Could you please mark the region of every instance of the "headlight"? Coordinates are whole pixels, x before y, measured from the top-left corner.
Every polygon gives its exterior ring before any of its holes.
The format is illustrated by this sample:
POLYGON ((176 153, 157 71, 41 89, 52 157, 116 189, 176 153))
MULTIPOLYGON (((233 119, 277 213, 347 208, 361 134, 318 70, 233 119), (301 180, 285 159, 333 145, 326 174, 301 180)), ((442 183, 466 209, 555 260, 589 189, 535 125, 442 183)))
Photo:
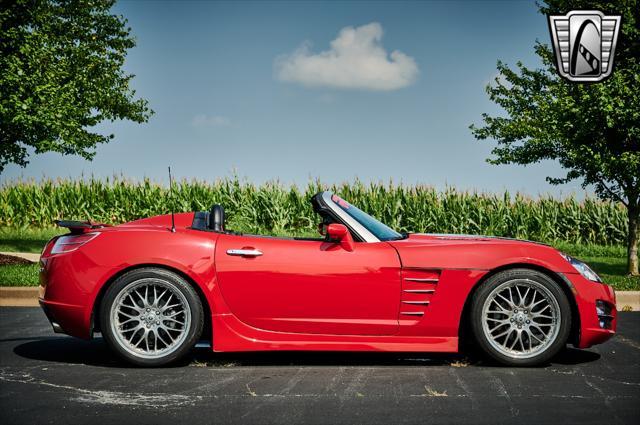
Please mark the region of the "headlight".
POLYGON ((602 282, 601 278, 586 264, 568 255, 561 252, 560 255, 566 260, 585 278, 591 281, 598 282, 602 282))

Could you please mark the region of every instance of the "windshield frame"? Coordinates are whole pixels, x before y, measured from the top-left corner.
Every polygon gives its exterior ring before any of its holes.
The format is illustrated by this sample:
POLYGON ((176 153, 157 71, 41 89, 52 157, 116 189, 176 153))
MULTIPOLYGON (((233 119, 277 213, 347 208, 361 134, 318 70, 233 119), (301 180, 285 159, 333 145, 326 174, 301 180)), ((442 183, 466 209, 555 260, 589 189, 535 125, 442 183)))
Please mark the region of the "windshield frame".
POLYGON ((322 199, 327 206, 334 212, 336 216, 340 219, 365 242, 377 242, 404 239, 406 235, 396 231, 380 221, 368 214, 336 195, 329 191, 322 192, 322 199), (386 232, 392 235, 382 235, 378 232, 369 224, 364 222, 348 212, 348 208, 353 208, 363 215, 367 217, 369 221, 376 225, 376 227, 382 227, 386 232), (346 208, 339 204, 344 203, 346 208))

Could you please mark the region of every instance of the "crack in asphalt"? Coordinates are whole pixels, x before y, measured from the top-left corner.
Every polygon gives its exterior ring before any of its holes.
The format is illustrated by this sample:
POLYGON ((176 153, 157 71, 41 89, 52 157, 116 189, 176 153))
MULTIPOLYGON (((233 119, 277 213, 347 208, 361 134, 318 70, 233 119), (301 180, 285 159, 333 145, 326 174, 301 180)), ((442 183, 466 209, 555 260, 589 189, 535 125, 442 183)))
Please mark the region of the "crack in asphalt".
MULTIPOLYGON (((209 399, 228 398, 290 398, 313 397, 336 398, 344 399, 345 395, 330 393, 310 393, 304 394, 287 392, 287 384, 279 393, 258 393, 247 384, 245 384, 246 391, 239 394, 190 395, 166 393, 146 393, 100 390, 91 390, 73 386, 53 383, 42 379, 38 379, 27 373, 17 374, 0 370, 0 381, 30 385, 39 385, 68 391, 76 394, 70 400, 84 403, 123 406, 135 406, 153 408, 169 408, 195 404, 209 399)), ((509 394, 503 384, 494 378, 491 385, 499 391, 492 396, 507 399, 508 404, 512 403, 512 398, 524 398, 528 397, 545 398, 590 399, 605 399, 605 405, 611 400, 634 398, 629 395, 604 395, 600 389, 585 379, 586 383, 598 394, 593 396, 570 394, 509 394)), ((367 398, 385 398, 387 394, 367 394, 355 393, 350 397, 367 398)), ((409 394, 404 397, 441 397, 441 394, 423 392, 415 394, 409 394)), ((447 395, 447 397, 464 398, 472 398, 468 392, 464 394, 447 395)), ((512 416, 517 416, 519 412, 512 412, 512 416)), ((346 394, 352 391, 345 391, 346 394)), ((356 381, 360 380, 356 377, 356 381)))
POLYGON ((631 347, 637 350, 640 350, 640 344, 635 341, 628 338, 622 335, 617 334, 619 335, 616 335, 614 341, 622 343, 631 347))
POLYGON ((139 393, 99 390, 90 390, 67 385, 56 384, 43 380, 39 380, 28 374, 17 375, 0 371, 0 380, 7 382, 45 386, 69 391, 77 394, 71 399, 80 402, 105 405, 126 406, 142 406, 152 408, 159 408, 178 407, 188 405, 192 405, 203 398, 202 396, 190 396, 178 394, 150 393, 143 394, 139 393))
POLYGON ((516 408, 502 380, 497 376, 490 374, 490 381, 494 387, 498 390, 499 396, 504 397, 507 401, 511 415, 511 417, 515 417, 519 416, 519 409, 516 408))

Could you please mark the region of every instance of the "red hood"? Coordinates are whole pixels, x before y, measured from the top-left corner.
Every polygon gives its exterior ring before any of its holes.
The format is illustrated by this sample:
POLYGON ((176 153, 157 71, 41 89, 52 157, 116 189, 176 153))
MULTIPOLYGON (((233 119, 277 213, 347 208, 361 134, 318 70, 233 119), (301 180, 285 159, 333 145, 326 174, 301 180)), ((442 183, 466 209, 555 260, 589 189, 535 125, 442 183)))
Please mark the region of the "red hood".
POLYGON ((433 244, 434 243, 447 243, 450 241, 460 241, 460 243, 468 242, 475 243, 482 242, 503 244, 506 243, 508 244, 519 243, 543 245, 548 246, 547 244, 531 241, 504 237, 477 235, 455 234, 424 234, 415 233, 407 235, 409 237, 398 242, 406 241, 405 242, 419 243, 422 242, 433 244))
POLYGON ((557 271, 572 271, 570 266, 553 247, 539 243, 521 240, 505 238, 473 235, 417 234, 409 234, 407 238, 388 242, 398 251, 403 267, 439 269, 469 269, 490 270, 507 264, 533 264, 557 271))

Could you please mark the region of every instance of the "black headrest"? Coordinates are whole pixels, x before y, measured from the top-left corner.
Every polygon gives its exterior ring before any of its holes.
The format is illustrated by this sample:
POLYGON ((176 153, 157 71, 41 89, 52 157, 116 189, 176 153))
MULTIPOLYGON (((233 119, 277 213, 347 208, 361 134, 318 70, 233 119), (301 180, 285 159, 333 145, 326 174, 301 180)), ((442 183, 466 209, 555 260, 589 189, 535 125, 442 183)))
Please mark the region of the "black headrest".
POLYGON ((224 210, 221 205, 215 204, 217 205, 213 205, 210 211, 209 222, 209 228, 214 231, 220 232, 224 232, 224 223, 225 219, 224 210))

